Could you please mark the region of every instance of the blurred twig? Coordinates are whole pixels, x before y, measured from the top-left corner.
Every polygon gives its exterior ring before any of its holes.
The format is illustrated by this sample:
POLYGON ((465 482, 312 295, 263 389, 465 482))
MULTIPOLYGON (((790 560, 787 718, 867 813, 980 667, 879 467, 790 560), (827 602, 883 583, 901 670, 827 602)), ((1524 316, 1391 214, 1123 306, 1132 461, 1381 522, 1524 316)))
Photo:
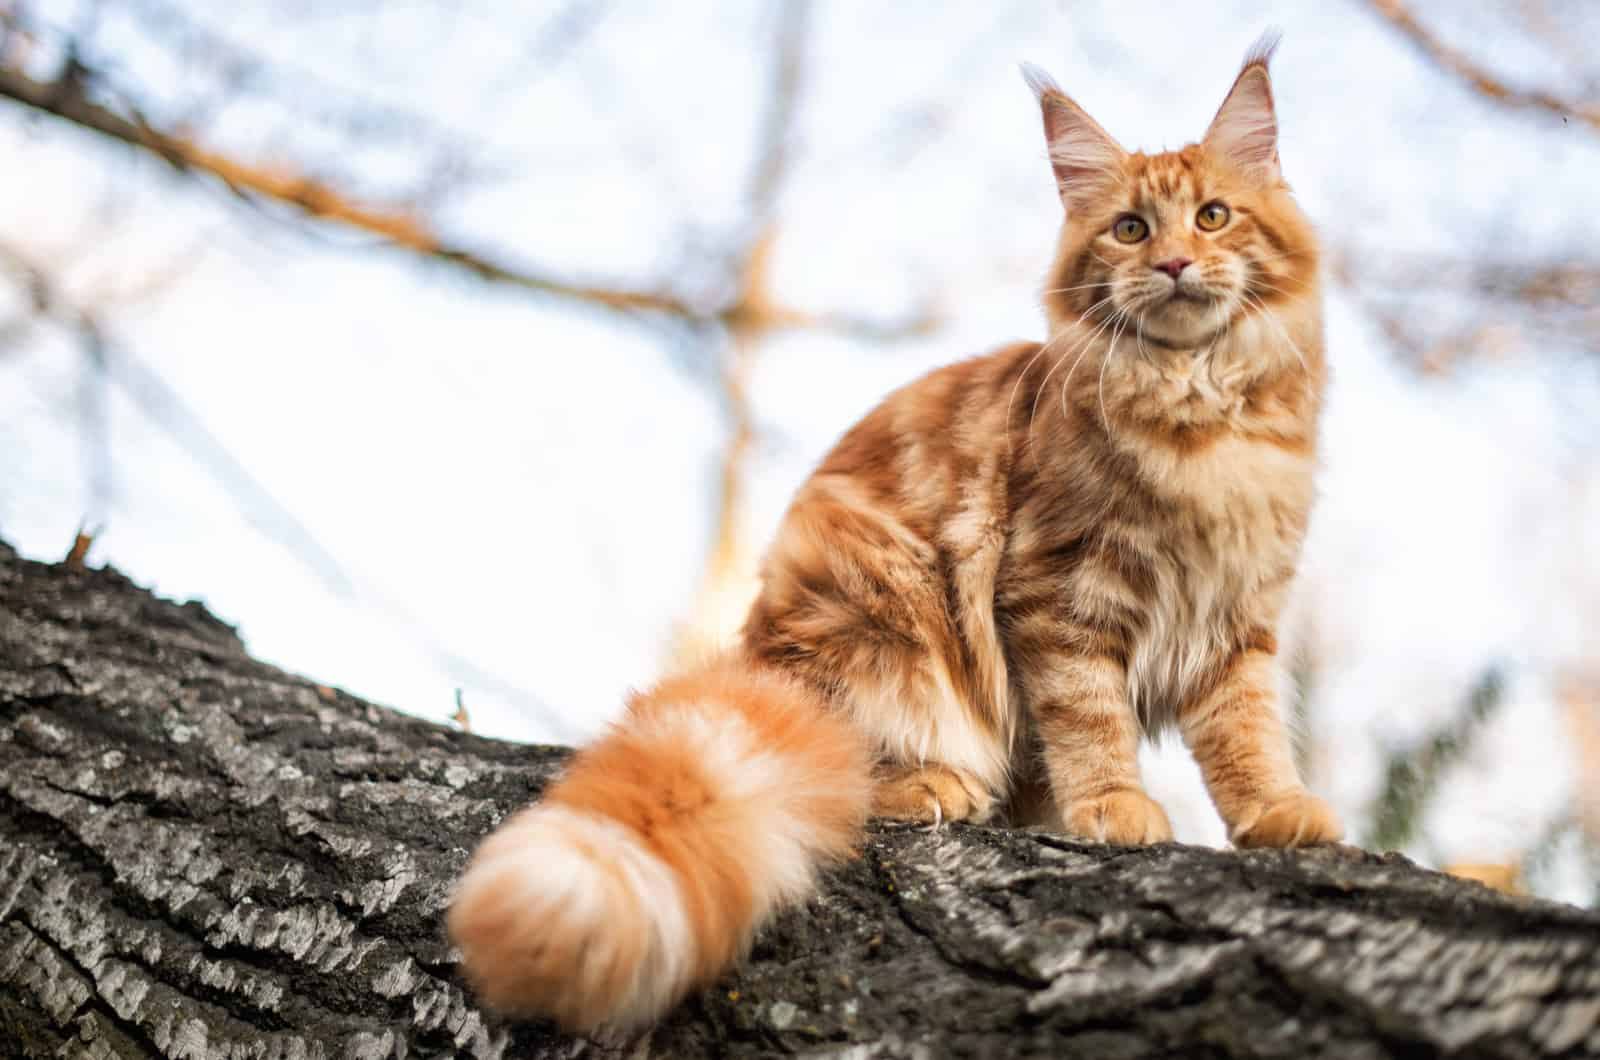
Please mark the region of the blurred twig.
POLYGON ((1438 731, 1420 748, 1391 755, 1384 782, 1373 813, 1369 833, 1361 845, 1378 850, 1403 849, 1416 835, 1423 815, 1446 770, 1463 756, 1476 732, 1500 703, 1504 692, 1504 677, 1498 667, 1490 667, 1472 690, 1460 715, 1438 731))
POLYGON ((513 90, 525 92, 531 84, 559 68, 563 60, 579 49, 611 12, 611 0, 570 0, 565 4, 547 15, 526 41, 517 62, 490 83, 483 94, 484 99, 504 98, 513 90))
POLYGON ((798 0, 781 8, 775 41, 772 84, 757 142, 756 159, 746 197, 746 220, 740 242, 732 254, 737 290, 719 382, 730 429, 720 457, 713 541, 695 598, 678 629, 673 653, 681 663, 715 650, 737 620, 752 594, 753 563, 744 525, 744 468, 755 439, 754 413, 749 400, 748 385, 758 344, 764 337, 771 310, 766 269, 776 237, 772 214, 787 167, 789 141, 800 88, 809 3, 798 0))
POLYGON ((1386 250, 1347 247, 1328 256, 1331 276, 1360 299, 1369 315, 1403 357, 1429 374, 1441 374, 1468 358, 1496 354, 1526 343, 1526 333, 1537 329, 1593 348, 1600 340, 1600 261, 1527 262, 1482 260, 1467 261, 1386 250), (1441 325, 1439 314, 1415 309, 1418 297, 1442 293, 1460 296, 1460 304, 1476 309, 1467 320, 1441 325))
POLYGON ((685 318, 713 317, 673 294, 571 283, 536 273, 437 238, 423 219, 405 208, 364 203, 343 190, 291 167, 248 163, 201 146, 180 135, 159 130, 138 116, 126 117, 88 97, 84 75, 67 72, 51 82, 38 81, 14 69, 0 68, 0 95, 152 154, 186 175, 207 174, 220 180, 236 193, 257 196, 288 205, 317 220, 336 222, 374 236, 390 245, 469 272, 481 279, 576 301, 623 314, 656 313, 685 318))
POLYGON ((1347 247, 1329 258, 1335 277, 1342 283, 1379 282, 1385 286, 1412 289, 1447 289, 1532 304, 1600 308, 1600 261, 1586 260, 1546 262, 1501 261, 1481 258, 1470 260, 1416 254, 1390 248, 1347 247))
MULTIPOLYGON (((216 70, 223 98, 231 104, 244 95, 293 97, 292 108, 301 121, 309 119, 368 143, 385 138, 409 141, 420 135, 454 152, 466 148, 453 133, 421 113, 382 102, 365 93, 356 93, 349 84, 328 82, 307 67, 286 63, 280 58, 269 63, 230 35, 212 26, 203 13, 171 0, 121 0, 120 7, 138 10, 140 25, 177 53, 175 58, 186 68, 199 66, 216 70), (338 100, 337 106, 317 105, 322 100, 338 100)), ((184 123, 191 126, 198 113, 184 113, 184 123)), ((73 33, 74 43, 81 42, 81 34, 73 33)))
MULTIPOLYGON (((441 238, 417 211, 400 205, 368 203, 331 182, 311 176, 299 166, 248 162, 203 146, 176 132, 159 129, 129 106, 127 116, 91 98, 89 89, 95 74, 73 60, 53 80, 41 81, 13 67, 0 66, 0 96, 154 155, 183 174, 214 176, 237 194, 282 203, 315 220, 339 224, 374 236, 389 246, 468 273, 481 280, 572 301, 630 317, 653 315, 732 328, 756 326, 767 331, 804 328, 879 338, 924 326, 921 315, 906 324, 874 322, 836 314, 816 314, 747 296, 746 290, 728 304, 704 304, 670 291, 577 283, 546 275, 441 238)), ((784 5, 785 12, 802 4, 784 5)))
POLYGON ((74 541, 62 562, 68 568, 72 570, 83 570, 87 555, 98 533, 98 529, 90 530, 81 526, 74 535, 74 541))
MULTIPOLYGON (((43 75, 20 59, 0 58, 0 97, 158 158, 184 177, 216 179, 249 204, 287 206, 315 228, 342 227, 375 238, 386 247, 499 284, 637 319, 688 325, 674 329, 723 346, 723 364, 718 379, 731 427, 719 482, 717 536, 708 565, 707 584, 714 587, 725 571, 737 576, 755 567, 742 536, 744 465, 754 444, 755 425, 746 390, 755 347, 777 332, 807 328, 877 342, 919 333, 929 327, 930 315, 919 311, 902 320, 873 320, 841 313, 811 312, 781 303, 768 284, 778 194, 790 167, 790 147, 804 66, 810 4, 798 1, 772 4, 775 28, 771 90, 765 97, 743 217, 721 258, 728 282, 687 293, 681 276, 654 287, 577 283, 441 237, 420 201, 375 201, 352 189, 351 184, 290 161, 266 162, 206 144, 190 128, 152 119, 139 89, 108 82, 104 71, 91 68, 70 34, 55 72, 43 75)), ((119 351, 115 379, 163 428, 185 435, 187 449, 223 482, 253 520, 265 512, 287 515, 156 375, 119 351)), ((273 518, 277 537, 340 595, 350 595, 350 580, 293 518, 273 518)), ((593 27, 599 7, 572 3, 561 18, 548 22, 538 51, 577 39, 593 27)), ((226 87, 257 86, 271 71, 231 41, 219 63, 226 87)), ((161 0, 145 0, 146 6, 167 16, 167 32, 202 41, 220 39, 161 0)), ((67 321, 80 338, 99 332, 94 314, 76 313, 67 321)), ((458 672, 470 664, 452 655, 450 667, 458 672)))
POLYGON ((1600 679, 1568 675, 1557 689, 1576 764, 1577 789, 1575 794, 1574 819, 1583 830, 1589 842, 1600 846, 1600 679))
POLYGON ((576 735, 569 723, 534 694, 486 670, 441 643, 427 627, 398 604, 360 582, 325 548, 311 530, 268 490, 207 426, 203 418, 154 370, 128 350, 114 347, 96 313, 64 292, 44 270, 13 249, 0 244, 0 262, 26 278, 36 312, 69 332, 108 380, 116 384, 155 425, 164 431, 233 498, 239 514, 318 578, 333 595, 354 602, 367 602, 388 616, 428 650, 442 670, 475 687, 490 690, 538 715, 556 739, 576 735))
POLYGON ((1403 0, 1370 0, 1374 10, 1434 62, 1485 97, 1508 107, 1539 110, 1566 120, 1574 120, 1600 133, 1600 106, 1567 101, 1542 90, 1517 88, 1471 59, 1464 53, 1446 43, 1421 23, 1403 0))
POLYGON ((354 595, 352 580, 297 517, 288 511, 211 432, 202 419, 156 372, 121 350, 113 365, 106 334, 97 315, 60 289, 45 270, 15 249, 0 245, 0 257, 29 279, 38 313, 66 328, 103 376, 114 381, 153 421, 169 432, 184 450, 243 502, 241 506, 253 523, 309 565, 330 591, 346 599, 354 595))
POLYGON ((754 555, 746 538, 744 492, 745 465, 755 442, 755 419, 747 391, 759 345, 766 338, 775 309, 770 293, 769 266, 777 232, 774 219, 776 202, 789 167, 791 137, 800 94, 810 5, 802 0, 792 0, 778 8, 771 86, 757 137, 755 160, 746 195, 746 217, 741 240, 732 255, 738 290, 728 320, 728 344, 719 376, 721 398, 731 425, 720 458, 714 537, 694 602, 677 631, 672 654, 682 663, 716 650, 737 625, 756 589, 754 555))
MULTIPOLYGON (((1600 880, 1600 841, 1590 836, 1572 816, 1560 816, 1533 834, 1517 866, 1519 877, 1531 882, 1534 893, 1544 893, 1541 883, 1548 883, 1553 875, 1562 874, 1562 865, 1579 868, 1591 882, 1600 880)), ((1600 908, 1600 884, 1594 884, 1595 888, 1589 900, 1591 907, 1600 908)))

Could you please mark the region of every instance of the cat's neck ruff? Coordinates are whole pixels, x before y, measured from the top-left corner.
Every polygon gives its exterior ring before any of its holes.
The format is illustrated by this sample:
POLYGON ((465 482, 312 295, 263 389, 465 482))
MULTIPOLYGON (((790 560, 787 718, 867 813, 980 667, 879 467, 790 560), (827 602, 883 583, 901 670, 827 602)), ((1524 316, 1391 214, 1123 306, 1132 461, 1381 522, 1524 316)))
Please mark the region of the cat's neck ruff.
POLYGON ((1067 396, 1075 407, 1113 425, 1126 418, 1148 424, 1163 421, 1173 426, 1226 426, 1251 420, 1250 405, 1263 389, 1301 391, 1309 396, 1319 389, 1322 370, 1320 343, 1315 340, 1316 320, 1298 320, 1295 314, 1262 309, 1235 314, 1203 342, 1183 345, 1152 342, 1134 328, 1070 323, 1052 338, 1051 345, 1067 351, 1067 396))

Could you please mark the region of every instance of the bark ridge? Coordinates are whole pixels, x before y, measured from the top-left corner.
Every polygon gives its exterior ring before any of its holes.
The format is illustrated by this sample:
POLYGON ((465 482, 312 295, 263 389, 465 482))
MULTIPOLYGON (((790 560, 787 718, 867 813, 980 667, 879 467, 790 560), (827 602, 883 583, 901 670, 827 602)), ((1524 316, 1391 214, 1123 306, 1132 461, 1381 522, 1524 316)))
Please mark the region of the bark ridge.
POLYGON ((1501 894, 1388 857, 1345 851, 1238 853, 1177 846, 1118 851, 1051 836, 958 826, 932 832, 881 826, 812 903, 788 913, 761 936, 749 960, 639 1043, 565 1039, 543 1024, 502 1022, 481 1011, 458 979, 439 925, 450 885, 476 839, 536 795, 566 752, 493 741, 417 721, 251 659, 233 631, 198 605, 160 601, 115 572, 27 562, 0 543, 0 1055, 28 1057, 766 1057, 1600 1057, 1600 914, 1501 894))

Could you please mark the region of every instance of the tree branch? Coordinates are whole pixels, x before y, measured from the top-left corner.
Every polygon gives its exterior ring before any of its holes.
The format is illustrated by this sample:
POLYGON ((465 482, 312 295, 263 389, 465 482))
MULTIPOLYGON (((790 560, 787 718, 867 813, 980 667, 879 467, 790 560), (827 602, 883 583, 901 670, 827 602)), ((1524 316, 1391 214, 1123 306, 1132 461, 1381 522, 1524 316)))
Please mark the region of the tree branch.
POLYGON ((313 219, 337 223, 379 238, 385 244, 468 272, 482 280, 575 301, 625 315, 658 314, 690 320, 712 320, 716 317, 668 293, 572 283, 532 272, 436 237, 422 218, 403 208, 364 203, 334 186, 288 167, 247 163, 206 148, 181 135, 160 130, 138 116, 126 117, 88 97, 85 77, 67 73, 49 82, 39 81, 15 69, 0 66, 0 96, 157 156, 182 174, 214 176, 237 194, 263 198, 287 205, 313 219))
POLYGON ((1448 72, 1483 96, 1507 107, 1538 110, 1563 119, 1577 121, 1600 133, 1600 106, 1570 102, 1542 90, 1517 88, 1469 58, 1466 54, 1446 43, 1421 23, 1403 0, 1371 0, 1373 9, 1423 53, 1448 72))
POLYGON ((1600 914, 1512 897, 1388 858, 1345 849, 1238 853, 1170 844, 1133 850, 1078 843, 1051 834, 970 827, 872 829, 855 860, 827 876, 819 898, 778 918, 738 967, 682 1005, 643 1042, 601 1043, 558 1036, 547 1023, 509 1023, 482 1012, 461 983, 439 919, 470 847, 497 822, 535 796, 565 760, 562 750, 501 743, 411 719, 251 660, 230 630, 197 605, 158 601, 113 571, 30 564, 0 544, 0 1054, 8 1057, 453 1056, 490 1058, 751 1057, 913 1057, 1235 1058, 1582 1057, 1599 1052, 1600 914))
POLYGON ((366 203, 330 182, 310 176, 297 167, 246 162, 203 146, 184 135, 158 128, 131 109, 128 117, 89 97, 92 72, 70 63, 56 79, 42 82, 12 67, 0 65, 0 97, 157 156, 181 174, 215 177, 238 195, 278 202, 314 220, 338 224, 375 237, 387 246, 465 272, 481 280, 590 306, 630 318, 663 317, 694 325, 753 327, 768 331, 811 329, 878 340, 913 334, 928 328, 930 318, 920 313, 903 322, 873 322, 832 314, 815 314, 763 300, 738 299, 725 305, 704 305, 669 291, 578 283, 542 274, 439 237, 419 213, 401 206, 366 203))
MULTIPOLYGON (((72 299, 41 268, 0 242, 0 263, 25 278, 36 314, 64 328, 88 358, 94 384, 113 383, 231 497, 241 516, 310 572, 335 596, 375 607, 427 651, 445 672, 477 689, 488 690, 518 703, 543 722, 548 732, 567 738, 576 733, 567 720, 531 691, 485 669, 440 641, 435 633, 406 606, 352 574, 284 503, 231 452, 200 415, 162 376, 127 349, 116 348, 98 316, 72 299)), ((102 447, 91 450, 91 496, 109 491, 109 485, 93 489, 101 477, 108 483, 112 472, 110 439, 102 423, 96 436, 102 447)), ((105 519, 104 502, 91 508, 91 519, 105 519)))

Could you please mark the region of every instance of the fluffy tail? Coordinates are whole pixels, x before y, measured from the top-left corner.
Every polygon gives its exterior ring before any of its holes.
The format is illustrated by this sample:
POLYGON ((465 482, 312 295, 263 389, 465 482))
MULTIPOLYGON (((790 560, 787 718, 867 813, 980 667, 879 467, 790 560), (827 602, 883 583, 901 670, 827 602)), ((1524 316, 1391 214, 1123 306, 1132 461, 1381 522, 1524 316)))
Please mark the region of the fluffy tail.
POLYGON ((600 740, 578 753, 541 802, 509 818, 477 851, 458 886, 448 923, 467 977, 486 1003, 503 1011, 550 1016, 570 1029, 637 1028, 654 1022, 689 990, 712 979, 743 952, 755 929, 775 910, 810 893, 819 865, 846 855, 860 836, 870 801, 870 762, 860 736, 810 692, 788 678, 727 660, 632 697, 626 717, 600 740))

